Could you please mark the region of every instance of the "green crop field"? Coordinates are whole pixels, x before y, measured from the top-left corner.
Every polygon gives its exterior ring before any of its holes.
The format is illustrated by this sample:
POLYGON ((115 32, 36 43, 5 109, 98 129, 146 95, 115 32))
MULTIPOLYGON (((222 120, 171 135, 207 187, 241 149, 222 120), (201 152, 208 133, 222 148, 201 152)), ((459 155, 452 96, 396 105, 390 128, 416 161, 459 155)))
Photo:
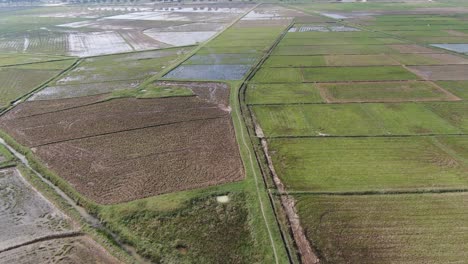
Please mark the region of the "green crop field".
POLYGON ((467 194, 429 194, 415 195, 381 195, 345 196, 297 195, 297 208, 308 237, 319 250, 323 263, 455 263, 462 263, 466 262, 467 242, 468 236, 465 230, 467 226, 468 216, 467 212, 468 198, 467 194))
POLYGON ((66 60, 64 61, 50 62, 31 64, 27 64, 19 66, 4 67, 0 68, 0 108, 8 107, 11 102, 28 93, 43 83, 57 75, 71 65, 75 60, 66 60))
POLYGON ((273 55, 316 55, 339 54, 371 54, 394 53, 399 52, 385 45, 326 45, 314 44, 315 41, 305 41, 304 45, 299 48, 296 46, 280 46, 274 51, 273 55))
POLYGON ((329 104, 285 105, 258 105, 252 107, 255 114, 267 137, 290 136, 317 136, 321 135, 342 136, 355 136, 364 135, 368 136, 383 135, 413 135, 436 134, 456 134, 468 132, 466 125, 468 117, 467 105, 462 103, 369 103, 367 104, 329 104))
POLYGON ((468 100, 468 81, 440 81, 436 83, 448 91, 449 91, 455 95, 465 100, 468 100))
POLYGON ((315 84, 288 83, 284 84, 250 84, 247 90, 247 96, 246 100, 248 104, 277 104, 300 103, 319 103, 323 102, 319 92, 315 84))
POLYGON ((384 66, 380 67, 339 67, 309 68, 303 69, 304 79, 306 81, 316 82, 339 81, 373 81, 396 80, 413 80, 420 79, 416 75, 399 66, 384 66))
POLYGON ((349 192, 407 190, 463 188, 468 188, 468 178, 466 174, 468 154, 467 150, 468 138, 463 136, 449 137, 450 144, 446 144, 443 137, 430 137, 360 138, 329 138, 287 139, 272 139, 268 141, 275 168, 279 176, 290 191, 337 192, 349 192), (458 148, 452 148, 453 145, 465 146, 458 148))
POLYGON ((327 66, 362 66, 381 65, 379 66, 388 65, 399 65, 399 63, 387 55, 383 55, 380 54, 376 55, 329 55, 325 56, 327 66))
MULTIPOLYGON (((65 1, 59 5, 37 1, 33 3, 11 0, 0 5, 0 170, 17 166, 34 188, 74 222, 74 232, 49 242, 49 235, 20 244, 0 240, 0 262, 57 262, 71 260, 80 263, 176 263, 369 264, 402 263, 413 264, 468 263, 468 83, 465 72, 468 68, 468 4, 465 0, 339 1, 318 0, 180 1, 175 5, 152 0, 150 4, 136 1, 65 1), (81 246, 76 240, 87 240, 95 246, 81 246)), ((0 224, 28 225, 27 213, 0 216, 0 224)), ((9 209, 11 188, 0 188, 9 209)), ((22 230, 15 239, 24 239, 22 230)))
POLYGON ((393 102, 416 101, 441 101, 455 99, 451 95, 434 84, 430 82, 420 81, 412 82, 408 82, 380 82, 358 83, 321 83, 319 86, 327 96, 327 100, 331 102, 393 102))
POLYGON ((326 62, 324 57, 322 56, 270 56, 267 61, 262 65, 265 67, 303 67, 322 66, 326 66, 326 62))
POLYGON ((282 83, 295 83, 302 82, 303 80, 302 72, 300 68, 262 68, 256 74, 252 81, 260 83, 273 83, 277 82, 282 83))

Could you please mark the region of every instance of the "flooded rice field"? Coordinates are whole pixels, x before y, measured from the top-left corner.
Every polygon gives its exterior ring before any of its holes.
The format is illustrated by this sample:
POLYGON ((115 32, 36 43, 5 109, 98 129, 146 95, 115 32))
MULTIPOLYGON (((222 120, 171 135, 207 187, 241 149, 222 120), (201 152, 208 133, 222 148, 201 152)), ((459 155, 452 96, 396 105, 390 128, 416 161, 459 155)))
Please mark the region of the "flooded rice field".
POLYGON ((132 81, 126 81, 106 82, 98 83, 78 84, 50 86, 36 93, 29 99, 30 101, 41 100, 46 100, 61 99, 78 97, 103 94, 108 93, 115 91, 131 89, 132 88, 136 88, 141 82, 137 80, 132 81))
POLYGON ((217 31, 201 31, 185 32, 146 32, 145 34, 149 36, 158 41, 174 46, 181 46, 198 44, 198 43, 206 41, 217 33, 217 31))
POLYGON ((164 78, 171 79, 179 79, 202 80, 241 80, 251 67, 251 65, 240 64, 236 65, 231 65, 225 64, 223 65, 181 65, 164 76, 164 78))
POLYGON ((299 26, 295 26, 291 28, 290 28, 288 32, 347 32, 360 31, 360 29, 352 27, 346 26, 337 25, 333 26, 329 25, 301 25, 299 26))
POLYGON ((460 53, 468 53, 468 44, 429 44, 432 46, 448 50, 460 53))

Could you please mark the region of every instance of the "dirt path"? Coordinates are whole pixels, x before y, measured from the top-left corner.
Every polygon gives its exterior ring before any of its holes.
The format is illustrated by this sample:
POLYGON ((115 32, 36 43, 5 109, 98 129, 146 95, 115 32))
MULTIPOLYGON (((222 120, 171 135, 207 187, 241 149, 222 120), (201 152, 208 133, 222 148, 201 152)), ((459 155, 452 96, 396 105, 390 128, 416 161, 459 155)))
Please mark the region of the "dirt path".
MULTIPOLYGON (((310 264, 319 263, 319 259, 312 250, 311 246, 304 233, 294 206, 294 200, 290 197, 281 195, 281 199, 281 203, 291 226, 291 230, 300 255, 301 255, 301 262, 305 264, 310 264)), ((292 21, 290 26, 283 32, 256 66, 252 70, 242 85, 245 89, 247 82, 251 80, 255 74, 284 37, 290 28, 295 23, 292 21)), ((248 151, 252 169, 255 177, 257 191, 261 205, 263 216, 266 223, 267 223, 263 207, 263 203, 260 197, 260 193, 258 185, 258 176, 253 166, 253 161, 252 154, 246 142, 244 132, 241 128, 242 140, 248 151)), ((278 177, 276 177, 275 184, 278 189, 280 194, 284 192, 284 187, 278 177)), ((255 121, 251 120, 255 128, 255 132, 260 132, 261 135, 263 132, 255 121)), ((239 122, 241 122, 239 114, 236 112, 239 122)), ((271 170, 272 169, 271 160, 268 161, 271 170)), ((273 202, 272 200, 271 193, 269 193, 270 201, 273 202)), ((267 224, 270 235, 270 239, 272 239, 270 230, 267 224)), ((268 152, 264 152, 269 160, 268 152)), ((267 141, 262 139, 262 145, 267 141)), ((242 97, 239 94, 239 103, 242 97)), ((247 118, 244 118, 244 122, 247 122, 247 118)), ((246 101, 242 102, 246 105, 246 101)), ((280 222, 277 218, 276 222, 280 222)), ((248 106, 246 111, 249 111, 248 106)), ((263 176, 262 177, 262 181, 264 181, 263 176)), ((274 245, 272 240, 272 245, 274 245)))

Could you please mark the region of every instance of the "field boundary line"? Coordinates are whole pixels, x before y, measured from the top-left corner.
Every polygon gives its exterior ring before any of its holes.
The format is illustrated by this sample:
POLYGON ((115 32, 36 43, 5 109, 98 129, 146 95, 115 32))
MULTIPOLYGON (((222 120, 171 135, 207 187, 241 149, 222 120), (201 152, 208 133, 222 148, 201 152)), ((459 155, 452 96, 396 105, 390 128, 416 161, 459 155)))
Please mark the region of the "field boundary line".
POLYGON ((0 68, 6 67, 10 67, 21 66, 35 64, 48 63, 53 62, 64 61, 71 60, 75 60, 78 58, 72 57, 69 58, 59 59, 46 60, 44 61, 31 62, 21 63, 13 64, 1 65, 0 68))
MULTIPOLYGON (((310 243, 304 233, 297 214, 294 207, 294 200, 290 197, 280 199, 280 202, 283 208, 286 218, 289 223, 289 231, 293 238, 293 241, 301 259, 305 263, 318 263, 319 259, 315 254, 310 243)), ((286 35, 291 27, 295 24, 295 20, 293 19, 290 24, 277 39, 266 53, 250 72, 247 77, 241 85, 240 92, 243 96, 239 96, 239 102, 242 106, 242 99, 245 100, 246 96, 246 92, 249 82, 262 67, 263 63, 267 60, 281 41, 286 35)), ((286 240, 283 233, 279 219, 278 219, 274 203, 274 199, 272 194, 268 188, 267 190, 268 196, 275 215, 276 221, 279 227, 282 236, 283 242, 288 252, 288 256, 292 263, 292 252, 290 252, 289 244, 286 240)), ((246 125, 248 121, 245 112, 246 111, 252 115, 247 104, 244 103, 246 110, 241 107, 241 112, 246 125)), ((274 172, 268 159, 268 154, 263 153, 267 159, 268 167, 270 171, 274 176, 274 172)), ((246 126, 249 137, 252 145, 255 144, 252 140, 252 136, 249 128, 246 126)), ((268 186, 266 179, 262 169, 261 172, 265 186, 268 186)), ((274 177, 273 182, 278 189, 278 178, 274 177)), ((254 149, 256 157, 257 163, 260 163, 257 156, 257 151, 254 149)), ((263 151, 265 151, 263 142, 262 141, 263 151)), ((255 121, 249 119, 250 123, 255 121)), ((253 126, 257 126, 254 122, 253 126)), ((244 144, 245 140, 243 136, 244 144)))
POLYGON ((460 189, 426 189, 404 190, 380 190, 358 191, 332 192, 325 192, 303 191, 287 191, 287 194, 280 192, 275 192, 275 194, 281 196, 290 194, 295 195, 312 195, 335 196, 349 196, 372 195, 393 195, 416 194, 433 194, 456 193, 468 193, 468 188, 462 188, 460 189))
POLYGON ((262 4, 256 4, 251 8, 249 9, 232 22, 220 31, 208 39, 203 42, 199 45, 189 45, 195 47, 193 50, 188 53, 182 58, 174 63, 170 65, 165 69, 153 76, 149 77, 142 82, 137 88, 141 88, 146 86, 162 78, 166 75, 171 71, 175 69, 196 54, 200 50, 210 42, 218 37, 233 26, 249 13, 256 8, 262 4))
POLYGON ((157 127, 168 126, 178 124, 193 122, 203 121, 208 120, 212 120, 225 118, 230 115, 224 115, 214 117, 206 118, 193 119, 181 121, 171 122, 146 126, 128 129, 109 132, 98 134, 81 137, 50 142, 42 144, 31 146, 30 148, 42 147, 44 146, 62 143, 85 139, 98 137, 111 135, 114 134, 122 133, 140 130, 153 128, 157 127))
POLYGON ((315 138, 319 138, 323 139, 330 138, 397 138, 402 137, 400 138, 417 137, 426 137, 449 136, 468 136, 468 134, 466 133, 458 133, 454 134, 452 133, 449 133, 445 134, 406 134, 396 135, 398 134, 393 135, 389 134, 390 135, 328 135, 324 136, 318 135, 313 135, 291 136, 266 136, 263 138, 270 139, 292 139, 315 138))
POLYGON ((1 116, 8 112, 12 109, 18 104, 26 101, 32 96, 39 91, 40 91, 46 87, 52 82, 56 80, 60 77, 72 70, 74 69, 81 63, 82 59, 77 58, 72 64, 44 82, 40 84, 27 93, 18 97, 12 101, 8 107, 2 110, 0 110, 0 116, 1 116))
POLYGON ((76 237, 85 235, 85 233, 81 231, 69 231, 71 232, 66 232, 54 234, 47 235, 37 238, 15 245, 10 246, 1 250, 0 249, 0 253, 2 253, 19 248, 33 244, 45 241, 59 239, 63 238, 76 237))

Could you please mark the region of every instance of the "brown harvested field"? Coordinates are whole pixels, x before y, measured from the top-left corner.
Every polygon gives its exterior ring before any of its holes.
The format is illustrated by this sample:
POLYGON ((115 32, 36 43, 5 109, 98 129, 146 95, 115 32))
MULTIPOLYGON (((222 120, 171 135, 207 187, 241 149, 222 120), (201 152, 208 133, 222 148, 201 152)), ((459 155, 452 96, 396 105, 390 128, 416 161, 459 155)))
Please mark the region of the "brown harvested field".
POLYGON ((322 83, 316 84, 321 96, 329 103, 342 103, 365 102, 413 102, 436 101, 459 101, 461 99, 432 82, 426 81, 398 81, 396 82, 366 82, 348 83, 322 83))
POLYGON ((437 53, 437 50, 424 47, 419 45, 413 44, 396 44, 392 45, 386 45, 393 49, 401 53, 437 53))
POLYGON ((468 80, 468 65, 442 65, 438 66, 408 66, 407 69, 427 80, 468 80))
POLYGON ((14 263, 18 264, 41 263, 58 263, 83 264, 94 263, 107 264, 121 263, 117 259, 112 256, 102 247, 87 236, 80 236, 74 237, 53 239, 35 243, 0 253, 0 263, 14 263))
POLYGON ((228 117, 229 113, 223 111, 216 105, 209 104, 195 97, 172 97, 174 98, 151 99, 137 99, 131 98, 117 99, 65 110, 27 117, 17 118, 14 113, 9 113, 0 119, 2 127, 22 144, 29 147, 33 147, 65 141, 114 133, 122 131, 152 127, 197 120, 228 117))
MULTIPOLYGON (((20 245, 36 239, 51 235, 67 233, 75 229, 70 219, 66 216, 27 183, 22 177, 17 169, 13 168, 0 170, 0 223, 2 223, 2 230, 0 233, 0 252, 10 247, 20 245)), ((0 263, 2 261, 0 256, 0 263)))
MULTIPOLYGON (((38 157, 53 171, 65 179, 82 194, 98 203, 105 204, 119 203, 164 193, 214 185, 241 180, 244 175, 230 114, 228 110, 220 104, 203 100, 203 96, 150 99, 136 99, 132 98, 118 99, 38 115, 36 109, 45 110, 47 105, 60 106, 59 100, 30 102, 19 105, 18 109, 0 118, 0 127, 22 144, 32 148, 38 157), (27 116, 34 112, 36 116, 27 116), (34 102, 34 107, 28 105, 34 102)), ((97 99, 91 96, 90 101, 97 99)))

